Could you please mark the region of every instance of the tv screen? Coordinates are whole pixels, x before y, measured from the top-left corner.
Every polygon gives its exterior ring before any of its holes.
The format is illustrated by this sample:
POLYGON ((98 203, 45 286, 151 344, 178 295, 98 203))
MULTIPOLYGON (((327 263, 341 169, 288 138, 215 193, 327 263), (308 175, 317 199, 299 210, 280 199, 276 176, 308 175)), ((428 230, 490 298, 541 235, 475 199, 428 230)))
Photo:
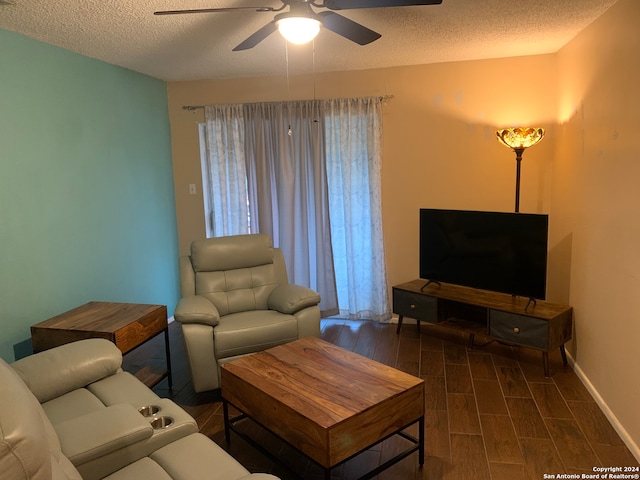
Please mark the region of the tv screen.
POLYGON ((546 294, 548 215, 534 214, 455 210, 420 209, 420 278, 431 281, 449 283, 537 299, 544 299, 546 294))

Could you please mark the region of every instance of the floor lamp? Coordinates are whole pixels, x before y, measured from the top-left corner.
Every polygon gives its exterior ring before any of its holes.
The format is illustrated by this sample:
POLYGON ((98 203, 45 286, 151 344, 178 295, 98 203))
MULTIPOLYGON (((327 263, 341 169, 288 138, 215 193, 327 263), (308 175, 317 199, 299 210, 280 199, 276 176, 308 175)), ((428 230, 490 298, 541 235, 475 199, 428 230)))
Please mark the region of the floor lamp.
POLYGON ((536 127, 518 127, 516 128, 509 128, 497 130, 496 134, 499 141, 504 145, 512 149, 516 154, 516 176, 515 199, 515 212, 519 212, 520 181, 521 163, 524 150, 538 143, 544 136, 544 129, 536 127))

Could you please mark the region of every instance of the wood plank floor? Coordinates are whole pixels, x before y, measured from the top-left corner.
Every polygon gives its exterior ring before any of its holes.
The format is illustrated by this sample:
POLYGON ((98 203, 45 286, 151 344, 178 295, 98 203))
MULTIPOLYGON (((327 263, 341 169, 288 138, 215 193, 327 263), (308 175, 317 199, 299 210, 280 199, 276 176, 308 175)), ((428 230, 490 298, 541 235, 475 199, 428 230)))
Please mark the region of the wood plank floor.
MULTIPOLYGON (((593 474, 594 466, 638 466, 636 461, 571 368, 563 366, 559 352, 550 354, 551 378, 544 377, 540 352, 506 345, 476 336, 476 347, 467 349, 468 338, 459 333, 436 326, 422 324, 419 334, 415 325, 404 325, 400 334, 396 335, 396 325, 331 319, 322 321, 322 338, 342 347, 425 379, 425 421, 426 457, 423 469, 417 466, 417 454, 413 454, 378 476, 378 480, 418 479, 443 480, 504 480, 511 479, 540 480, 547 474, 593 474)), ((224 441, 222 408, 219 392, 193 393, 179 324, 171 323, 170 332, 174 389, 169 391, 166 379, 153 388, 161 396, 172 398, 196 419, 201 431, 227 450, 250 471, 273 473, 284 480, 296 478, 279 463, 287 463, 302 479, 323 479, 321 470, 278 439, 254 424, 246 423, 246 431, 267 446, 282 462, 273 462, 233 434, 230 446, 224 441)), ((407 441, 395 436, 332 470, 332 478, 345 480, 357 478, 406 447, 407 441)), ((165 365, 163 336, 159 336, 125 357, 125 369, 133 370, 150 363, 159 367, 165 365)))

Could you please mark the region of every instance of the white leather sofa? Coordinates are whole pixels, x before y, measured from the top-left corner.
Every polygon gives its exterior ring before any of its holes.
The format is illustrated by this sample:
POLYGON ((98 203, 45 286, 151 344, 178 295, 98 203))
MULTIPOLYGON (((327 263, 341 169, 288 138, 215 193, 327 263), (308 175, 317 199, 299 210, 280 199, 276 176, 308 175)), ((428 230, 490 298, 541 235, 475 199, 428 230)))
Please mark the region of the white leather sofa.
POLYGON ((191 243, 190 255, 180 256, 181 298, 174 312, 175 320, 181 323, 194 391, 200 392, 219 388, 220 366, 236 358, 308 336, 320 337, 320 295, 309 288, 289 283, 282 251, 273 247, 270 237, 264 234, 246 234, 197 240, 191 243))
POLYGON ((110 480, 172 479, 189 480, 272 480, 277 478, 266 474, 252 474, 210 439, 199 433, 195 420, 170 399, 162 399, 133 376, 121 370, 122 357, 118 347, 105 339, 90 339, 68 344, 21 359, 10 365, 0 359, 0 477, 15 480, 89 480, 106 478, 110 480), (144 416, 138 409, 154 405, 157 409, 155 416, 144 416), (154 428, 155 424, 169 423, 167 417, 173 421, 163 428, 154 428))

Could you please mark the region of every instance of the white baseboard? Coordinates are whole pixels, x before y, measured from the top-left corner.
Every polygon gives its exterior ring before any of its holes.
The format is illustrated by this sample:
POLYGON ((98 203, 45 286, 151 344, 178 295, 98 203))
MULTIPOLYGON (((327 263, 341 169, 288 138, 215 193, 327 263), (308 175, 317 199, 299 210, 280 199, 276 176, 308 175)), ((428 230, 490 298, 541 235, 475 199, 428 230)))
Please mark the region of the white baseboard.
POLYGON ((615 415, 608 406, 602 397, 581 368, 575 361, 571 355, 567 351, 567 358, 575 373, 592 396, 622 440, 638 462, 640 462, 640 448, 637 443, 633 440, 624 427, 619 421, 615 415))

